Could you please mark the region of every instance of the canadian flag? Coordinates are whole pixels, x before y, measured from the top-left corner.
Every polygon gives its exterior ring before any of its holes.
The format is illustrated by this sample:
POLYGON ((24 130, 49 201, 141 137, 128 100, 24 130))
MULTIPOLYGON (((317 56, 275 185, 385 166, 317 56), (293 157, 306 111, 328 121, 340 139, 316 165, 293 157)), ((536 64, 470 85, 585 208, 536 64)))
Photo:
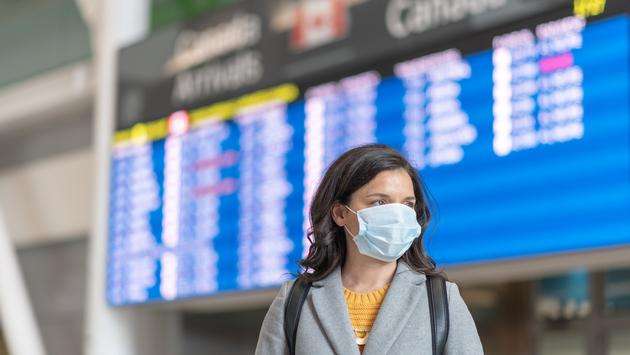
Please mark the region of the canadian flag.
POLYGON ((316 47, 339 39, 345 36, 348 28, 348 12, 345 0, 301 0, 296 8, 295 21, 291 37, 291 47, 297 50, 304 50, 316 47))

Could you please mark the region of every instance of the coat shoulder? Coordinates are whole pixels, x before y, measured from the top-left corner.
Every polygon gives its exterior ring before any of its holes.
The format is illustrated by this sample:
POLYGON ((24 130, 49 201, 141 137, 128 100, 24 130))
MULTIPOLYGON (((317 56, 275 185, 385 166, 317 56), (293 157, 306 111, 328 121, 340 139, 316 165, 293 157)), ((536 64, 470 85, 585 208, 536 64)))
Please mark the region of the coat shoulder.
POLYGON ((280 289, 280 291, 284 291, 288 294, 289 291, 295 282, 296 280, 295 278, 291 278, 282 282, 280 289))
POLYGON ((460 306, 463 304, 465 307, 465 303, 461 295, 459 287, 457 283, 450 281, 446 281, 446 288, 449 305, 455 305, 453 304, 460 306))
POLYGON ((480 340, 475 322, 469 309, 460 293, 459 287, 455 282, 447 281, 447 292, 449 308, 449 334, 446 349, 446 354, 483 354, 483 348, 480 340))
POLYGON ((284 336, 284 310, 289 291, 295 281, 291 279, 283 282, 282 283, 264 318, 259 334, 255 353, 256 355, 277 354, 289 354, 284 336))

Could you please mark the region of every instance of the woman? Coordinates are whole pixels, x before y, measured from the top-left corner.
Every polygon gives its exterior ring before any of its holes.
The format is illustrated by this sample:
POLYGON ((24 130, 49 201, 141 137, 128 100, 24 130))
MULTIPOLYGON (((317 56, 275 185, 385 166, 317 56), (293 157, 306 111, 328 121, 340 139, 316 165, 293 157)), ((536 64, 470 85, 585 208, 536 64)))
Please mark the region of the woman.
MULTIPOLYGON (((422 183, 415 169, 396 151, 384 145, 371 144, 349 150, 335 161, 327 170, 316 192, 311 207, 311 230, 308 235, 311 244, 307 257, 299 262, 305 271, 299 276, 312 284, 302 309, 296 336, 295 354, 432 354, 430 316, 425 282, 427 276, 439 274, 433 261, 424 251, 422 243, 423 235, 430 218, 430 212, 422 183)), ((447 293, 449 312, 449 331, 445 349, 445 354, 484 354, 473 319, 455 284, 447 281, 447 293)), ((284 283, 265 316, 257 344, 256 354, 288 354, 283 324, 285 300, 294 280, 284 283)))

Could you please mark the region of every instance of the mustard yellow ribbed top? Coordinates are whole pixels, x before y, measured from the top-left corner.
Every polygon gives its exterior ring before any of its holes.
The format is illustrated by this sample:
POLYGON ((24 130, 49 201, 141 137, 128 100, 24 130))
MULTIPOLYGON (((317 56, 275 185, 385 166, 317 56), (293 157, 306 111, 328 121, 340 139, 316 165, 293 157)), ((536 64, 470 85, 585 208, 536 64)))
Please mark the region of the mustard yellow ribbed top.
POLYGON ((373 291, 362 293, 352 291, 344 287, 344 295, 348 308, 351 323, 355 333, 356 342, 362 352, 368 336, 386 293, 389 287, 389 282, 386 285, 379 289, 373 291))

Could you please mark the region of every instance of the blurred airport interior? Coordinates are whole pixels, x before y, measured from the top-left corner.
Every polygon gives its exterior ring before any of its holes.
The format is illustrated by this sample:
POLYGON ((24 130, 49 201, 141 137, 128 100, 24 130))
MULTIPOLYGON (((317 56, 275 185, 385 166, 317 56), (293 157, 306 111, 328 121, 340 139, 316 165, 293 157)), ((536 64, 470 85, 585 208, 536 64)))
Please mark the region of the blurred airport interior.
POLYGON ((307 250, 308 206, 325 168, 345 150, 364 143, 383 142, 402 152, 417 167, 435 202, 433 218, 425 235, 426 248, 459 287, 474 317, 487 354, 580 355, 630 355, 630 2, 625 0, 0 0, 0 355, 149 354, 252 354, 265 313, 280 284, 298 270, 297 262, 307 250))

